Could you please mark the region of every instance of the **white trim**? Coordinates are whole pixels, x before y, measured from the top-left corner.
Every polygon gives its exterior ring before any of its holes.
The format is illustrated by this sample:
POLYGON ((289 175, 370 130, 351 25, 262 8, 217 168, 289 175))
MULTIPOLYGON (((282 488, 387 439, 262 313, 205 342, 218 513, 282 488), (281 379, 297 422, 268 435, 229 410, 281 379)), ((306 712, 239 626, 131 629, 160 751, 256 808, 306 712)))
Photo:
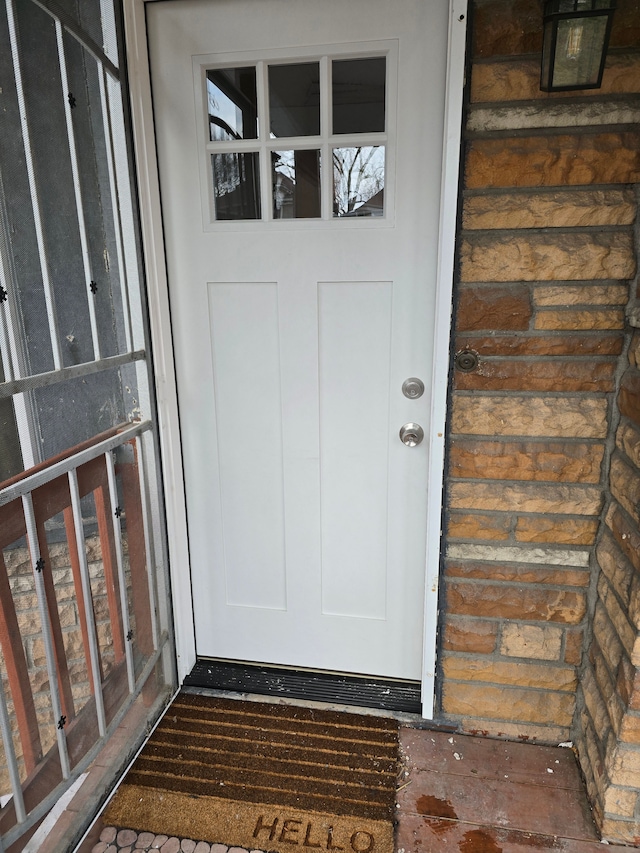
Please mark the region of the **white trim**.
POLYGON ((436 647, 438 619, 438 589, 440 569, 441 522, 449 361, 449 346, 451 330, 453 282, 458 196, 467 21, 467 0, 450 0, 445 105, 443 154, 434 340, 431 410, 431 433, 429 437, 429 486, 427 510, 425 612, 422 690, 423 718, 432 719, 434 714, 436 647))
POLYGON ((39 853, 44 846, 49 836, 55 827, 57 822, 85 780, 88 775, 88 771, 79 776, 76 780, 62 795, 38 827, 36 831, 31 837, 24 848, 22 853, 39 853))
POLYGON ((135 155, 136 160, 144 259, 145 264, 152 351, 158 408, 158 430, 165 498, 172 602, 178 674, 179 684, 191 670, 196 661, 195 632, 191 593, 186 511, 180 431, 164 248, 164 244, 150 83, 144 0, 125 0, 124 9, 126 45, 135 155))
MULTIPOLYGON (((195 634, 190 582, 187 523, 175 373, 152 108, 144 6, 149 0, 123 0, 129 80, 142 229, 158 407, 160 447, 163 466, 179 682, 190 671, 196 659, 195 634)), ((438 610, 438 591, 448 369, 457 203, 466 38, 467 0, 449 0, 449 23, 442 180, 432 393, 427 532, 424 661, 422 696, 424 718, 432 719, 435 690, 435 652, 438 610)))

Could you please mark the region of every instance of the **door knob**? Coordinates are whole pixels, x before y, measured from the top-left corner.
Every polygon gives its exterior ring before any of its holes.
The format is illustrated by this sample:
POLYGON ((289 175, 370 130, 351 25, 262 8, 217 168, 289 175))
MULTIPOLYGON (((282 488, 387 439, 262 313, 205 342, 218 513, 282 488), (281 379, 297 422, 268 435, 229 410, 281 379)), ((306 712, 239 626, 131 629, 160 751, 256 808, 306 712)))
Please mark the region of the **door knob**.
POLYGON ((421 443, 424 437, 424 432, 421 426, 415 423, 407 423, 400 428, 399 435, 402 442, 409 447, 414 447, 421 443))

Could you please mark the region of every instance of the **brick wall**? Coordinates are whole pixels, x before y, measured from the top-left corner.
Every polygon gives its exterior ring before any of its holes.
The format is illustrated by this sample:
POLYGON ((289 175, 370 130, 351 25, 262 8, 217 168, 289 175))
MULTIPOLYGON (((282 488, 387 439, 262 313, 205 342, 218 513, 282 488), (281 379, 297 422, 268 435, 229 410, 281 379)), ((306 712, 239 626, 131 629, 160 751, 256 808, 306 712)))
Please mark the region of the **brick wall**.
MULTIPOLYGON (((598 567, 594 552, 613 548, 615 535, 600 531, 604 516, 612 525, 616 510, 608 510, 609 472, 625 494, 624 517, 637 537, 640 433, 632 431, 630 414, 624 414, 615 451, 618 385, 625 366, 629 331, 624 318, 636 269, 635 226, 640 165, 640 2, 619 0, 603 87, 589 92, 546 94, 539 91, 542 3, 535 0, 477 0, 472 5, 472 67, 465 135, 460 271, 456 297, 455 350, 473 350, 480 358, 474 372, 453 371, 447 488, 447 553, 442 605, 441 712, 464 730, 558 744, 576 736, 573 719, 581 720, 580 667, 585 636, 589 641, 593 614, 618 613, 623 595, 604 574, 596 607, 598 567)), ((627 617, 616 622, 627 665, 623 678, 634 680, 632 631, 627 617)), ((625 376, 619 407, 637 410, 640 376, 633 367, 625 376)), ((591 751, 604 748, 594 736, 591 751)), ((606 665, 617 675, 613 659, 606 665)))

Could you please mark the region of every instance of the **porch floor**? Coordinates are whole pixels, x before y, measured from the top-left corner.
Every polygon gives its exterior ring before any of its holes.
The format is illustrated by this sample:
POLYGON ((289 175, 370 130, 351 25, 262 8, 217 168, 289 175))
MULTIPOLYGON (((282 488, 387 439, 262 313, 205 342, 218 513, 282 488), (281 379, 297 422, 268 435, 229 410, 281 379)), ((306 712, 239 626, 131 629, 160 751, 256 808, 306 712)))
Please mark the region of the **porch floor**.
MULTIPOLYGON (((400 853, 452 852, 473 853, 529 853, 533 850, 564 851, 568 853, 597 853, 600 842, 575 756, 570 748, 549 747, 402 727, 400 740, 403 765, 397 791, 398 825, 396 835, 396 850, 400 853)), ((630 849, 609 844, 606 849, 611 852, 630 849)))
MULTIPOLYGON (((571 749, 509 742, 402 726, 400 736, 401 766, 398 784, 396 853, 454 853, 531 853, 535 850, 571 853, 598 853, 600 841, 592 817, 577 764, 571 749)), ((108 853, 159 850, 163 853, 228 853, 222 844, 197 843, 202 839, 178 839, 146 833, 119 832, 98 822, 76 853, 108 853)), ((608 844, 608 853, 621 853, 629 848, 608 844)), ((242 853, 238 847, 232 853, 242 853)))

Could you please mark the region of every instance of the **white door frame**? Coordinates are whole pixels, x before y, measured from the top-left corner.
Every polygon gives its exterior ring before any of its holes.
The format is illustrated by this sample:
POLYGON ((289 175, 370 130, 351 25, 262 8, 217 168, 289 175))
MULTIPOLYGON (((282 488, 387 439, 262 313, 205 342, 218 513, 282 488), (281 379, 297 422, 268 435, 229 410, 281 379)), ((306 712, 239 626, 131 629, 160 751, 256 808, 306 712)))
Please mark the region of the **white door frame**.
MULTIPOLYGON (((155 0, 124 0, 125 34, 144 257, 148 294, 151 340, 157 397, 160 447, 163 469, 178 677, 181 683, 196 662, 195 631, 192 601, 184 480, 171 323, 151 94, 145 13, 145 4, 155 0)), ((430 0, 434 2, 449 2, 449 17, 439 241, 434 341, 430 433, 427 437, 429 452, 422 691, 423 716, 430 720, 434 714, 436 646, 446 408, 459 168, 467 18, 467 0, 430 0)))

